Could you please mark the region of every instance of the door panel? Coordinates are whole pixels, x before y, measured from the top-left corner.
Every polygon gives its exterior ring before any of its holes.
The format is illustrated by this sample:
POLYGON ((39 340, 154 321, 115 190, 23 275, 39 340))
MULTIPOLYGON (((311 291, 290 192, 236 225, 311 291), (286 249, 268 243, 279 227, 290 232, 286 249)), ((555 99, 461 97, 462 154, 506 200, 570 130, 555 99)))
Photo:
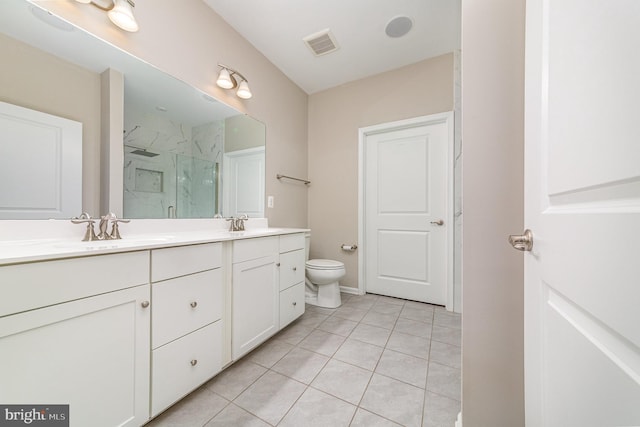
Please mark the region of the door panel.
POLYGON ((363 142, 364 174, 364 279, 366 291, 386 295, 444 305, 446 301, 448 273, 448 229, 449 225, 448 202, 448 157, 452 126, 450 114, 428 116, 423 122, 409 126, 395 126, 391 124, 385 129, 367 134, 363 142), (434 223, 441 219, 445 222, 442 226, 434 223))
POLYGON ((570 426, 640 425, 640 311, 636 308, 639 300, 640 250, 635 242, 640 233, 640 148, 637 142, 640 86, 640 54, 633 46, 640 37, 640 5, 632 1, 539 0, 527 2, 525 178, 525 223, 534 233, 534 250, 525 256, 525 397, 527 425, 570 426))
POLYGON ((417 281, 423 284, 427 285, 429 281, 428 272, 428 263, 424 261, 429 259, 429 233, 416 231, 394 231, 380 230, 378 240, 379 247, 378 258, 378 273, 380 277, 393 278, 402 278, 409 280, 417 281), (405 250, 410 247, 412 250, 405 250))
POLYGON ((382 135, 375 139, 377 152, 377 162, 378 214, 385 214, 389 215, 406 213, 423 214, 428 213, 429 191, 429 184, 428 169, 424 166, 428 164, 429 136, 413 132, 401 132, 407 134, 406 139, 395 133, 382 135))

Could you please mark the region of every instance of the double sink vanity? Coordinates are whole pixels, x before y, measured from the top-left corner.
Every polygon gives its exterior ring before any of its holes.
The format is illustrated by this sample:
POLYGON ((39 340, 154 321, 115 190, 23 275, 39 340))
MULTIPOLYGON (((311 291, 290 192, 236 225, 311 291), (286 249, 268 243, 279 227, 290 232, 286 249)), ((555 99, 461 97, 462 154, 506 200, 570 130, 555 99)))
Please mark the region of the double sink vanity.
POLYGON ((136 220, 121 226, 122 240, 80 242, 84 229, 67 221, 1 221, 0 236, 0 352, 2 356, 0 398, 1 404, 69 404, 71 425, 141 426, 253 349, 304 313, 305 229, 269 229, 265 219, 251 219, 243 232, 229 232, 225 221, 217 219, 187 220, 136 220))

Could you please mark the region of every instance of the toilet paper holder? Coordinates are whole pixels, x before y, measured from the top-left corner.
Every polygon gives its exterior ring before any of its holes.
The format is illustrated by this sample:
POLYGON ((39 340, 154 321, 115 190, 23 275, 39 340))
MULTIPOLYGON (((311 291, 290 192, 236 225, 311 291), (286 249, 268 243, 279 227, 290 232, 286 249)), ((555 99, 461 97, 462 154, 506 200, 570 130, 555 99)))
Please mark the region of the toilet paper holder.
POLYGON ((357 250, 357 245, 353 244, 353 245, 342 244, 341 247, 342 250, 347 251, 353 252, 353 251, 357 250))

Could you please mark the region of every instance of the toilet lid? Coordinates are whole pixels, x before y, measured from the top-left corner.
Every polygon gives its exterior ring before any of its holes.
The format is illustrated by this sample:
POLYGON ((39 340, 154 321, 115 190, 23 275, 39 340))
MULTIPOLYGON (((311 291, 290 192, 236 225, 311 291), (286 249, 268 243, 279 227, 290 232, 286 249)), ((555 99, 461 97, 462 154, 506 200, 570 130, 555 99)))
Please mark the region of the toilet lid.
POLYGON ((306 267, 309 268, 319 270, 334 270, 344 268, 344 264, 341 262, 333 260, 321 259, 313 259, 306 262, 306 267))

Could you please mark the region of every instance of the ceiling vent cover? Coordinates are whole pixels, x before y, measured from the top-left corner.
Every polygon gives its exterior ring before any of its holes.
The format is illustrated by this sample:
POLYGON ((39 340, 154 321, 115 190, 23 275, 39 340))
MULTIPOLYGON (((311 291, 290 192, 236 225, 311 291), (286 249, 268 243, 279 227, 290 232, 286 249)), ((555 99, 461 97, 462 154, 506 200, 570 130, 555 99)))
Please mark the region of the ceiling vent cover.
POLYGON ((334 36, 329 29, 327 29, 322 31, 312 34, 303 38, 303 40, 316 56, 320 56, 334 51, 338 49, 338 46, 334 36))

